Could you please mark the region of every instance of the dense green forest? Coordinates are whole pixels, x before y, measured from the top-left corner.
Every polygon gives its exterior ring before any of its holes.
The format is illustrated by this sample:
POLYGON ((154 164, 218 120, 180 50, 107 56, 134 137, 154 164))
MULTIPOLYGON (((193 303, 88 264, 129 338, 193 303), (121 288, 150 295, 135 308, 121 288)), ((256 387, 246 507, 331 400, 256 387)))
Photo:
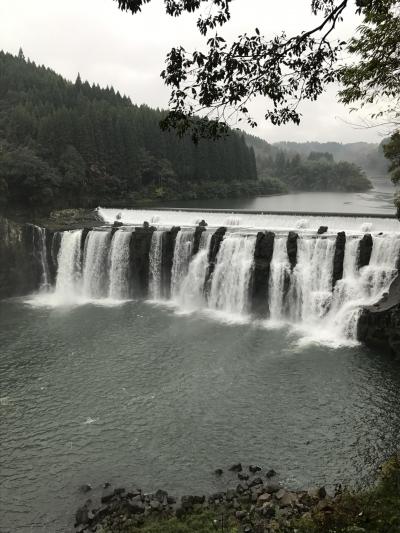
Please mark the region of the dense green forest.
POLYGON ((335 163, 328 153, 321 157, 305 158, 273 147, 261 139, 232 130, 227 138, 218 140, 202 140, 195 145, 189 137, 180 138, 173 132, 163 132, 158 125, 165 112, 133 104, 129 98, 121 95, 112 88, 104 88, 82 81, 79 75, 73 84, 51 70, 27 60, 21 50, 17 57, 0 51, 0 206, 55 207, 110 205, 128 205, 153 201, 251 196, 284 192, 291 190, 366 190, 370 185, 357 166, 347 163, 335 163))
POLYGON ((330 149, 335 145, 344 146, 337 143, 305 143, 301 144, 295 143, 280 143, 276 145, 272 145, 261 139, 250 135, 246 135, 246 143, 255 150, 258 174, 260 179, 267 179, 271 176, 276 177, 292 191, 364 191, 373 187, 358 164, 343 160, 336 161, 330 149), (299 153, 289 149, 285 150, 280 148, 281 144, 288 147, 297 146, 301 147, 315 144, 316 151, 299 149, 299 153), (328 148, 324 152, 323 148, 328 148))
POLYGON ((388 140, 384 138, 380 144, 376 144, 364 142, 343 143, 333 142, 306 142, 302 143, 296 142, 283 142, 275 143, 273 147, 292 153, 297 153, 307 158, 311 152, 329 152, 333 157, 336 162, 344 161, 352 163, 360 167, 366 172, 368 176, 384 176, 388 174, 389 161, 384 156, 383 146, 388 140))
POLYGON ((283 186, 276 180, 258 180, 253 150, 246 145, 243 135, 232 131, 227 139, 216 141, 204 141, 195 146, 190 138, 179 139, 174 133, 162 132, 159 127, 162 111, 132 104, 129 98, 122 96, 112 88, 101 89, 98 85, 90 85, 78 77, 73 84, 49 69, 37 66, 25 58, 21 50, 18 58, 0 51, 0 193, 3 204, 14 205, 89 206, 114 203, 130 203, 147 200, 212 198, 264 194, 283 191, 283 186))

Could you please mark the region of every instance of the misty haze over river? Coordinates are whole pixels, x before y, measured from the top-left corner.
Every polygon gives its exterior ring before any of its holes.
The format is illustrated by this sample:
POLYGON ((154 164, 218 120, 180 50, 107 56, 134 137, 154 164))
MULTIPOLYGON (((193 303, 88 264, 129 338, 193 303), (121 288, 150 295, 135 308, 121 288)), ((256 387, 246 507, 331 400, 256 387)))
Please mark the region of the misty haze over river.
MULTIPOLYGON (((400 241, 396 220, 377 219, 375 228, 385 234, 373 235, 375 248, 368 271, 369 287, 355 271, 355 250, 360 238, 360 224, 349 217, 344 220, 350 235, 341 292, 331 292, 328 264, 334 251, 332 235, 311 241, 307 235, 317 220, 303 234, 298 254, 299 274, 291 280, 301 293, 309 284, 318 299, 302 307, 295 292, 289 295, 294 314, 284 317, 281 272, 287 268, 284 255, 287 229, 281 229, 275 244, 270 304, 277 322, 256 321, 248 311, 247 293, 255 238, 236 232, 237 220, 223 239, 207 305, 196 288, 205 271, 212 230, 205 231, 194 260, 189 253, 194 234, 188 229, 177 234, 171 278, 171 296, 163 299, 159 272, 162 229, 154 233, 150 253, 150 294, 147 300, 128 297, 126 231, 91 231, 86 238, 81 276, 76 277, 76 264, 82 236, 79 231, 65 233, 60 242, 56 286, 27 297, 0 301, 0 359, 2 484, 0 493, 3 512, 1 532, 67 533, 72 530, 74 509, 83 501, 78 487, 89 482, 97 495, 106 480, 117 486, 139 486, 148 491, 163 488, 177 494, 223 490, 236 481, 233 475, 216 479, 211 472, 237 461, 274 468, 287 486, 304 487, 323 483, 330 489, 338 482, 354 485, 368 481, 376 468, 394 449, 400 430, 400 378, 396 362, 355 342, 354 338, 340 337, 334 314, 320 318, 318 314, 327 301, 348 320, 349 330, 353 327, 352 315, 345 314, 355 298, 376 298, 390 282, 400 241), (306 269, 309 256, 314 259, 316 271, 306 269), (322 272, 320 285, 314 286, 316 272, 322 272), (104 259, 109 267, 105 277, 100 264, 104 259), (361 293, 351 293, 355 285, 361 293)), ((362 194, 305 193, 257 199, 195 203, 197 209, 210 208, 284 210, 384 214, 393 213, 391 184, 382 181, 377 190, 362 194)), ((158 215, 173 222, 174 212, 158 215)), ((113 220, 114 211, 104 210, 113 220)))

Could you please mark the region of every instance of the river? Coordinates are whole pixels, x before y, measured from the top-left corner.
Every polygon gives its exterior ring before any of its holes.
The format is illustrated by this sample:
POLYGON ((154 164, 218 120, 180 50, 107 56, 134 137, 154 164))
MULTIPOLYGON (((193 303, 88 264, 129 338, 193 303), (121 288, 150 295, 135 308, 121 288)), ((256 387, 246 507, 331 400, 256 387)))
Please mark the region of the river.
MULTIPOLYGON (((118 486, 138 486, 149 492, 161 488, 175 494, 212 492, 236 485, 235 474, 214 478, 213 471, 239 461, 275 469, 285 485, 297 488, 323 484, 332 489, 337 482, 355 486, 371 479, 378 465, 394 451, 400 431, 400 378, 398 362, 357 343, 349 326, 357 306, 379 296, 393 277, 400 244, 396 219, 374 219, 366 225, 373 224, 373 249, 369 265, 357 271, 357 253, 365 219, 326 217, 333 232, 316 239, 315 230, 322 219, 271 216, 249 215, 228 218, 232 225, 221 245, 206 302, 202 291, 212 230, 204 232, 197 255, 190 257, 194 231, 183 230, 176 236, 169 297, 162 296, 162 229, 153 234, 151 243, 149 299, 131 297, 129 263, 129 232, 91 231, 86 238, 84 258, 79 259, 82 232, 68 232, 61 239, 56 284, 33 295, 0 301, 1 533, 66 533, 72 531, 74 511, 84 499, 78 488, 90 482, 97 497, 106 481, 118 486), (276 230, 269 299, 272 320, 256 320, 249 311, 248 294, 256 228, 261 224, 273 224, 276 230), (343 278, 333 291, 330 267, 334 252, 335 232, 343 228, 348 233, 343 278), (290 274, 286 249, 287 230, 296 226, 300 234, 296 269, 290 274), (290 286, 296 290, 285 293, 284 274, 290 277, 290 286), (241 230, 241 222, 250 227, 250 234, 241 230)), ((168 224, 192 219, 198 213, 154 212, 168 224)), ((144 215, 126 211, 125 217, 143 222, 144 215)), ((228 215, 204 213, 217 224, 228 215)), ((308 195, 308 211, 314 203, 315 195, 308 195)), ((376 194, 376 206, 384 201, 376 194)), ((352 212, 359 212, 362 206, 357 204, 352 212)), ((115 211, 105 211, 112 220, 115 211)))

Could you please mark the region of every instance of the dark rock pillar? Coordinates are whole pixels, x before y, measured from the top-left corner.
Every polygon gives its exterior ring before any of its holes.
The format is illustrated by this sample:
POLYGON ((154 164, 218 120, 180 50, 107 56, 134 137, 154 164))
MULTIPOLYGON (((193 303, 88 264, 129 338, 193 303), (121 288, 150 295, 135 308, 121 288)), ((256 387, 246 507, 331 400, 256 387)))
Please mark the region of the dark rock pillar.
POLYGON ((132 232, 129 246, 130 252, 130 269, 131 293, 133 297, 147 297, 148 292, 149 274, 149 254, 154 228, 136 227, 134 232, 132 232))
POLYGON ((201 225, 198 225, 195 230, 194 235, 192 253, 193 256, 197 254, 199 249, 200 242, 202 234, 206 229, 206 227, 201 225))
POLYGON ((338 280, 342 279, 343 275, 343 266, 345 251, 346 240, 346 236, 345 232, 338 232, 336 239, 335 252, 333 262, 332 287, 334 288, 338 280))
POLYGON ((290 265, 292 270, 294 269, 297 263, 298 234, 296 232, 290 231, 288 235, 287 242, 287 252, 290 265))
POLYGON ((358 264, 358 268, 361 268, 369 264, 372 251, 373 244, 373 240, 371 234, 365 234, 361 240, 359 245, 358 264))
POLYGON ((207 270, 205 284, 206 290, 210 289, 209 288, 210 280, 216 264, 217 260, 218 253, 226 232, 226 227, 220 227, 214 233, 211 238, 210 246, 208 256, 208 261, 209 265, 207 270))
POLYGON ((170 294, 171 276, 173 261, 176 237, 178 233, 181 229, 180 227, 172 227, 170 231, 164 232, 162 236, 162 268, 161 272, 162 294, 163 298, 169 298, 170 294))
POLYGON ((259 232, 257 235, 254 256, 254 263, 251 287, 251 304, 253 313, 260 316, 267 316, 269 311, 268 304, 268 294, 270 270, 270 265, 273 254, 275 234, 271 232, 259 232))

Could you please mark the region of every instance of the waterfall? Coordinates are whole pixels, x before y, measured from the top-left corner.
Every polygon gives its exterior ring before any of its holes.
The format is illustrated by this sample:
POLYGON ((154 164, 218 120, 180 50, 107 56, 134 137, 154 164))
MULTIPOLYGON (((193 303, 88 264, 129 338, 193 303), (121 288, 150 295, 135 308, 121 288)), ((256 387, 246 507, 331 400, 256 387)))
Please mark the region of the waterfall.
POLYGON ((274 242, 274 250, 271 263, 269 285, 268 293, 269 295, 269 301, 270 319, 279 321, 284 318, 284 306, 285 288, 290 276, 290 266, 288 257, 285 237, 277 237, 274 242))
POLYGON ((297 263, 292 275, 288 295, 288 305, 290 317, 293 322, 314 322, 322 318, 329 310, 332 297, 332 284, 333 262, 335 247, 335 241, 328 238, 310 238, 300 237, 298 241, 297 263))
POLYGON ((120 230, 119 230, 114 233, 111 243, 110 256, 110 273, 109 298, 117 300, 124 300, 129 299, 130 294, 129 279, 129 265, 130 253, 129 246, 132 233, 120 230))
POLYGON ((59 253, 57 259, 58 269, 57 273, 55 293, 61 302, 73 299, 79 288, 81 272, 81 242, 82 230, 64 231, 62 235, 59 253))
POLYGON ((254 236, 245 236, 233 233, 225 235, 218 254, 216 266, 212 276, 209 300, 209 307, 213 309, 225 311, 230 314, 242 315, 246 313, 248 308, 249 285, 254 257, 254 252, 256 240, 254 236))
POLYGON ((153 300, 160 300, 162 297, 162 257, 163 231, 158 230, 153 232, 149 255, 149 297, 153 300))
POLYGON ((179 293, 177 296, 177 302, 183 308, 190 311, 205 306, 204 287, 208 265, 208 256, 212 233, 211 231, 204 231, 201 236, 200 240, 198 253, 193 257, 189 265, 188 271, 180 286, 179 293))
POLYGON ((110 237, 110 232, 93 230, 88 235, 85 244, 83 270, 83 293, 85 297, 98 299, 105 297, 108 293, 108 256, 110 237))
POLYGON ((320 339, 345 340, 355 341, 357 337, 357 325, 362 306, 374 304, 389 287, 397 272, 396 265, 400 252, 400 235, 374 235, 371 258, 368 265, 358 270, 358 261, 360 237, 348 236, 346 240, 343 267, 343 276, 332 289, 333 262, 335 251, 335 240, 328 237, 318 237, 300 236, 298 243, 297 264, 291 273, 286 248, 286 238, 278 236, 275 240, 269 280, 269 304, 271 320, 282 320, 307 329, 312 337, 320 339))
POLYGON ((194 231, 180 230, 177 235, 175 243, 173 261, 171 276, 171 297, 175 300, 179 297, 180 285, 187 273, 192 250, 194 231))
POLYGON ((33 244, 34 252, 35 256, 40 264, 41 275, 40 284, 40 290, 48 290, 50 286, 50 278, 48 262, 47 254, 46 235, 46 230, 47 229, 33 225, 33 244))

